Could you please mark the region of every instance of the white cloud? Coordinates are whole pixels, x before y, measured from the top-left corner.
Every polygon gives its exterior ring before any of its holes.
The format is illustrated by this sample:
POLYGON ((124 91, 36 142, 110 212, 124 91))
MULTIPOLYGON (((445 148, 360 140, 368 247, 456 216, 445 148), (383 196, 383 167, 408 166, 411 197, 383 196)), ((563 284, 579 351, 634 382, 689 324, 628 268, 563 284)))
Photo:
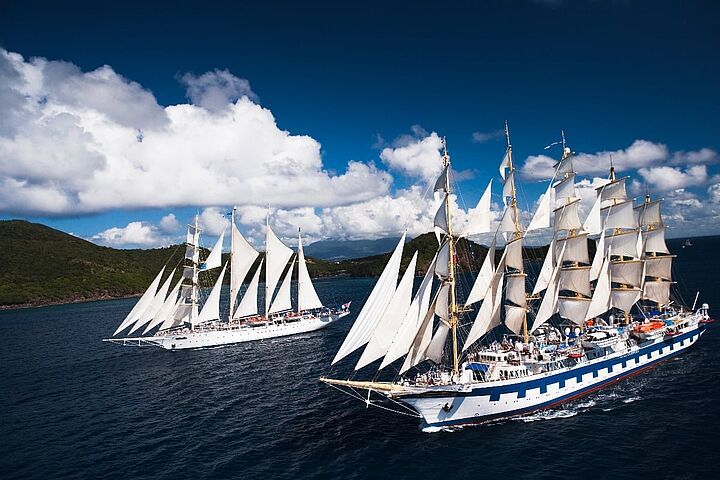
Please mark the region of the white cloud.
POLYGON ((650 186, 661 191, 675 190, 688 187, 704 185, 708 181, 707 167, 704 165, 695 165, 690 167, 683 172, 680 168, 675 167, 663 166, 638 169, 638 172, 650 186))
POLYGON ((239 78, 233 75, 227 70, 221 70, 215 69, 214 71, 205 73, 199 76, 192 73, 187 73, 181 77, 181 81, 187 88, 187 94, 192 103, 214 112, 225 109, 231 104, 243 97, 247 97, 252 100, 257 100, 257 96, 252 90, 248 80, 239 78))
POLYGON ((489 132, 473 132, 472 138, 475 143, 484 143, 488 142, 492 140, 498 139, 504 136, 505 132, 503 129, 493 131, 489 132))
POLYGON ((385 147, 380 154, 381 160, 392 169, 409 176, 419 178, 429 182, 435 178, 442 170, 442 165, 440 149, 442 148, 442 140, 435 131, 429 134, 416 125, 414 129, 415 136, 402 136, 394 142, 395 147, 385 147))
POLYGON ((160 230, 166 233, 175 233, 179 231, 181 227, 181 225, 174 214, 170 213, 170 214, 166 215, 160 220, 159 225, 160 230))
POLYGON ((228 233, 230 223, 226 210, 220 207, 208 207, 201 212, 198 218, 198 222, 201 229, 205 235, 218 236, 224 232, 228 233))
POLYGON ((125 248, 130 247, 155 247, 163 244, 167 244, 167 239, 160 236, 157 227, 147 222, 134 221, 129 223, 124 227, 113 227, 100 232, 92 237, 91 240, 97 243, 108 246, 125 248))
POLYGON ((710 186, 707 191, 709 196, 709 200, 713 203, 718 204, 720 204, 720 183, 718 183, 710 186))
POLYGON ((223 70, 185 78, 192 98, 206 107, 187 104, 161 107, 150 92, 118 75, 108 65, 91 72, 82 72, 72 64, 41 59, 24 60, 20 55, 0 50, 0 162, 0 212, 16 214, 58 215, 91 213, 121 208, 222 205, 273 205, 278 207, 333 206, 361 202, 388 192, 392 177, 371 164, 348 162, 346 171, 338 175, 329 174, 323 167, 319 143, 311 137, 291 134, 278 128, 271 112, 250 101, 250 87, 223 70), (226 98, 230 100, 239 95, 246 95, 218 110, 216 102, 226 98))

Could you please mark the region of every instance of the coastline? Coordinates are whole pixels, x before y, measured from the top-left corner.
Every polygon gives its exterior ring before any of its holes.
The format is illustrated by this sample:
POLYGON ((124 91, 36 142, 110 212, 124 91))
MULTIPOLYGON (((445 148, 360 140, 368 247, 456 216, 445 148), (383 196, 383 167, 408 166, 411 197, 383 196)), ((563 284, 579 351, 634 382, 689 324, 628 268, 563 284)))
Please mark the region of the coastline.
POLYGON ((80 295, 65 299, 50 301, 39 301, 20 304, 8 305, 0 305, 0 311, 4 311, 28 309, 51 306, 85 303, 99 301, 122 299, 131 298, 136 298, 141 296, 143 292, 133 293, 134 294, 120 295, 115 296, 107 294, 92 296, 80 296, 80 295))

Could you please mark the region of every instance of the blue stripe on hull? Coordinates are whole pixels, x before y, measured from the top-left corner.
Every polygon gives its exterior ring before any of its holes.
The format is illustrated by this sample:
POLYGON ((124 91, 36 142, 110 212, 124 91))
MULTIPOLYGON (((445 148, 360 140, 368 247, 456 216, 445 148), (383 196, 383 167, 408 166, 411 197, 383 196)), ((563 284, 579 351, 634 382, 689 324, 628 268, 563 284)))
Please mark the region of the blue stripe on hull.
POLYGON ((438 390, 436 395, 409 396, 405 398, 432 397, 451 397, 490 396, 490 401, 499 400, 501 393, 510 393, 517 392, 521 399, 527 390, 533 388, 540 388, 541 393, 546 393, 548 384, 559 383, 563 387, 566 379, 573 377, 581 378, 584 373, 593 373, 593 378, 597 378, 597 372, 605 368, 610 368, 614 365, 630 363, 633 358, 636 365, 640 362, 640 358, 647 354, 649 359, 651 353, 669 348, 671 353, 618 375, 573 392, 530 407, 505 412, 498 414, 479 417, 467 417, 460 419, 425 424, 434 427, 487 422, 494 419, 517 416, 545 409, 591 393, 597 390, 653 367, 664 361, 681 353, 691 345, 685 346, 686 341, 695 336, 699 336, 705 331, 705 325, 700 325, 697 329, 674 338, 672 342, 662 341, 645 347, 630 355, 612 359, 540 379, 522 383, 492 387, 483 387, 467 392, 444 392, 442 396, 438 390), (682 348, 676 348, 679 344, 682 348))

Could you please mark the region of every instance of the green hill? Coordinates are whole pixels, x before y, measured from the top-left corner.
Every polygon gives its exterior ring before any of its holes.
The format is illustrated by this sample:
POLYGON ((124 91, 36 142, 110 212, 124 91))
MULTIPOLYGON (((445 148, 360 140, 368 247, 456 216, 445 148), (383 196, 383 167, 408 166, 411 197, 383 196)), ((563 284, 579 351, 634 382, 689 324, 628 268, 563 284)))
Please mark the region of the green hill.
MULTIPOLYGON (((18 220, 0 221, 0 241, 4 247, 0 253, 0 261, 3 267, 0 271, 0 307, 26 306, 70 302, 135 295, 143 292, 163 265, 173 268, 180 264, 184 253, 184 245, 145 250, 139 249, 126 250, 103 247, 43 225, 18 220)), ((387 254, 334 262, 307 257, 308 269, 312 277, 344 276, 379 276, 391 254, 387 254)), ((415 251, 419 252, 417 268, 419 274, 424 274, 432 260, 437 244, 434 234, 428 233, 420 236, 407 243, 403 255, 401 271, 405 269, 415 251)), ((488 249, 471 241, 463 239, 458 242, 457 260, 462 270, 478 270, 488 249)))

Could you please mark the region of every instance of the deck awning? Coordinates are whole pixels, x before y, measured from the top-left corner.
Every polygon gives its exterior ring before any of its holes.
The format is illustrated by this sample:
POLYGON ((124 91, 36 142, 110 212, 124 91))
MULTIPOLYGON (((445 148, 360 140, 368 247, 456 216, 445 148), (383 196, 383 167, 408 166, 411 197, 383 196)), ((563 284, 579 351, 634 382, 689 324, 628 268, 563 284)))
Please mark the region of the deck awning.
POLYGON ((466 370, 470 370, 483 372, 486 373, 490 367, 486 364, 480 363, 469 363, 465 368, 466 370))

